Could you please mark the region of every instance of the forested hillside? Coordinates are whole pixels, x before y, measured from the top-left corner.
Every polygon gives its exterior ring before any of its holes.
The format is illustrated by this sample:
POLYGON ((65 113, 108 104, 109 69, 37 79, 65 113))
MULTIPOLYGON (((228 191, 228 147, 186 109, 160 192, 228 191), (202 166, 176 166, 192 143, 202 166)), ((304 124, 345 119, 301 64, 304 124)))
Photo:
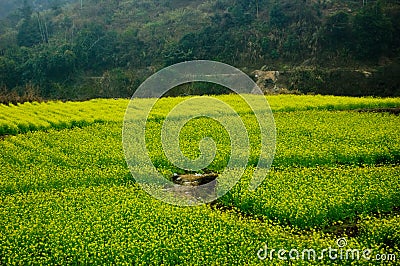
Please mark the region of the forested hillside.
MULTIPOLYGON (((79 1, 80 0, 33 0, 29 1, 29 3, 30 7, 31 6, 34 11, 41 11, 54 7, 61 6, 68 3, 79 1)), ((0 18, 4 18, 8 15, 14 12, 23 5, 23 1, 19 0, 0 0, 0 18)))
MULTIPOLYGON (((309 82, 316 88, 312 92, 318 93, 318 78, 333 70, 369 71, 384 81, 367 92, 358 93, 389 96, 400 94, 398 76, 400 52, 400 0, 367 1, 289 0, 278 1, 268 0, 140 0, 128 1, 114 0, 102 1, 94 0, 72 1, 1 1, 0 6, 14 10, 9 13, 4 8, 0 15, 8 15, 0 21, 0 88, 3 98, 14 96, 71 99, 81 99, 97 97, 129 97, 143 80, 157 70, 177 62, 196 59, 207 59, 221 61, 240 68, 249 74, 256 69, 269 69, 295 73, 288 84, 290 88, 310 92, 302 87, 309 82), (295 80, 305 80, 302 86, 295 80)), ((342 92, 328 91, 325 87, 324 94, 358 94, 350 90, 342 92)))

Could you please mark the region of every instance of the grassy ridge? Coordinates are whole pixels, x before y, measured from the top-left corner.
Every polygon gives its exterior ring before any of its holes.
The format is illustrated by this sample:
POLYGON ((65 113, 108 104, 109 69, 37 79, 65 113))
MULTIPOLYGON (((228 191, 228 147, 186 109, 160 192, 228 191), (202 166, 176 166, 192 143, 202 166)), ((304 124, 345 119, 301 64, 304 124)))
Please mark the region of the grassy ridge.
POLYGON ((220 201, 223 205, 236 207, 245 213, 262 216, 267 219, 278 221, 282 224, 287 224, 299 228, 317 228, 321 229, 340 221, 353 220, 360 215, 365 215, 373 213, 388 213, 400 205, 400 167, 383 166, 379 167, 339 167, 333 168, 321 167, 299 168, 280 170, 272 170, 259 188, 253 192, 247 191, 249 176, 244 176, 243 180, 220 201))
POLYGON ((83 102, 65 102, 28 103, 7 106, 5 105, 0 105, 0 135, 15 135, 32 131, 55 129, 61 130, 76 127, 82 127, 97 123, 101 123, 113 121, 121 121, 128 102, 128 100, 109 100, 100 99, 83 102))
MULTIPOLYGON (((26 103, 15 106, 0 105, 0 136, 5 135, 14 135, 31 131, 45 130, 50 129, 66 129, 76 127, 81 127, 101 122, 110 121, 122 121, 129 100, 125 99, 114 100, 99 99, 83 102, 68 102, 26 103)), ((279 96, 266 96, 273 112, 285 112, 307 110, 350 110, 366 108, 377 108, 400 107, 400 98, 362 98, 323 96, 318 95, 314 96, 277 95, 279 96)), ((164 117, 169 109, 165 103, 169 106, 177 104, 188 98, 186 97, 178 97, 174 98, 167 98, 161 99, 152 112, 152 117, 164 117)), ((238 97, 234 97, 230 96, 217 96, 216 98, 226 102, 236 107, 242 108, 238 97)), ((246 107, 245 112, 251 112, 246 107)), ((256 99, 258 96, 251 96, 256 99)))

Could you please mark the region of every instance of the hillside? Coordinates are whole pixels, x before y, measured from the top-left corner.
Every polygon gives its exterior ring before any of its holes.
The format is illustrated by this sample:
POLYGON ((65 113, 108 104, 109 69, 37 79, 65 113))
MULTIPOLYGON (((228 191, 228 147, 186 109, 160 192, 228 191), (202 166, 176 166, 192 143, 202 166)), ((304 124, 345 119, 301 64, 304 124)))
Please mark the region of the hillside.
MULTIPOLYGON (((10 97, 39 95, 43 98, 82 99, 97 97, 129 97, 142 81, 157 70, 178 62, 197 59, 207 59, 221 61, 242 69, 249 74, 258 68, 285 71, 289 76, 285 85, 290 89, 317 93, 351 95, 380 95, 385 96, 400 95, 400 84, 398 76, 400 48, 400 2, 395 0, 387 1, 334 1, 320 1, 224 0, 201 1, 197 0, 173 1, 149 0, 125 1, 87 1, 77 1, 65 5, 65 1, 56 1, 49 5, 49 1, 27 1, 17 9, 9 1, 11 13, 0 22, 0 84, 4 102, 10 97), (368 82, 358 81, 357 73, 362 70, 374 75, 368 82), (355 79, 354 85, 363 84, 363 88, 341 88, 350 79, 355 79), (318 83, 318 76, 330 82, 318 83)), ((6 2, 0 2, 2 8, 6 2)))
MULTIPOLYGON (((76 0, 34 0, 28 2, 32 7, 34 11, 41 11, 57 6, 61 6, 67 3, 76 2, 76 0)), ((5 18, 10 14, 14 12, 23 6, 23 1, 11 0, 0 0, 0 19, 4 19, 5 18)))

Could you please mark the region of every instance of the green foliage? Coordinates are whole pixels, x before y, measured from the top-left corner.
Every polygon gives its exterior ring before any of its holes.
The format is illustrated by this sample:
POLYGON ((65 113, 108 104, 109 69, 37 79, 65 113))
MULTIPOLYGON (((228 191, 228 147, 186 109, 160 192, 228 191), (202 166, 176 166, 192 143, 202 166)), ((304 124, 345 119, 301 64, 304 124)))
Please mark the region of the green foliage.
POLYGON ((98 70, 105 69, 106 66, 112 68, 113 66, 113 52, 115 48, 116 44, 117 36, 116 32, 110 31, 105 31, 105 25, 100 25, 96 23, 89 23, 77 34, 75 44, 73 50, 79 59, 78 63, 85 69, 90 69, 94 71, 98 70))
POLYGON ((277 27, 281 28, 286 27, 290 20, 285 13, 284 9, 281 5, 277 4, 272 7, 272 8, 269 15, 270 17, 269 24, 275 27, 277 27))
POLYGON ((380 214, 376 217, 372 216, 365 216, 363 220, 359 222, 359 226, 361 231, 361 238, 364 243, 368 245, 377 244, 382 248, 388 247, 393 250, 399 250, 400 246, 400 215, 398 214, 391 216, 384 214, 380 214))
MULTIPOLYGON (((8 91, 30 84, 40 87, 43 98, 79 99, 103 97, 131 96, 132 89, 118 91, 114 89, 103 93, 98 91, 106 91, 95 79, 113 71, 132 72, 141 75, 129 80, 130 85, 148 77, 147 73, 178 62, 197 59, 215 60, 252 70, 267 65, 278 70, 283 67, 290 69, 296 66, 358 67, 363 66, 374 67, 382 56, 396 62, 398 55, 398 39, 400 35, 398 4, 386 1, 372 2, 363 7, 351 1, 266 1, 262 0, 242 1, 213 0, 209 1, 189 0, 163 3, 151 0, 129 1, 84 1, 82 9, 78 0, 64 6, 65 1, 35 1, 33 8, 26 2, 19 10, 0 22, 0 58, 9 65, 1 68, 8 72, 16 66, 15 72, 20 77, 12 82, 3 76, 0 82, 6 85, 8 91)), ((389 95, 374 87, 360 95, 389 95)), ((312 82, 314 77, 306 77, 312 82)))
POLYGON ((6 58, 7 57, 0 57, 0 87, 5 87, 12 88, 16 86, 17 82, 18 73, 17 69, 17 65, 14 60, 6 58))
POLYGON ((356 55, 365 58, 377 58, 383 54, 390 46, 392 39, 393 30, 392 25, 390 20, 383 12, 380 2, 378 1, 375 5, 367 7, 357 14, 354 20, 354 31, 357 42, 355 47, 356 51, 356 55))
POLYGON ((348 47, 348 45, 351 41, 351 26, 350 21, 349 14, 342 11, 334 14, 327 18, 327 20, 324 25, 323 34, 323 43, 332 49, 337 49, 339 48, 348 47))
MULTIPOLYGON (((30 71, 24 73, 26 78, 30 80, 37 80, 40 84, 44 84, 52 80, 58 80, 63 81, 69 77, 74 72, 77 61, 77 55, 72 51, 70 46, 66 45, 58 46, 38 47, 36 53, 26 62, 24 67, 30 71)), ((49 95, 46 91, 42 94, 48 97, 49 95)), ((44 85, 43 88, 47 88, 44 85)))
POLYGON ((23 19, 23 21, 19 29, 17 37, 17 41, 19 46, 31 47, 35 45, 40 43, 42 41, 40 31, 37 25, 37 22, 32 19, 34 18, 28 17, 23 19))

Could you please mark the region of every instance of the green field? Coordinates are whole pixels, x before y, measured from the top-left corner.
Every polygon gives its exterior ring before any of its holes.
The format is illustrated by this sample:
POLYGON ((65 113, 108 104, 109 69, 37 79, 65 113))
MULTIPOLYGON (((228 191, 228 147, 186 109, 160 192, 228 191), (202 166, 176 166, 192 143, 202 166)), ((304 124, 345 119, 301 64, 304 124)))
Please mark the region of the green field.
MULTIPOLYGON (((266 97, 274 114, 277 133, 276 154, 270 171, 263 183, 254 191, 248 191, 248 185, 259 154, 259 132, 254 115, 248 106, 243 106, 238 96, 215 96, 232 106, 240 116, 248 131, 251 148, 249 162, 239 183, 229 192, 214 203, 193 207, 177 207, 156 200, 141 189, 132 176, 126 164, 122 144, 122 124, 128 100, 93 100, 85 102, 67 102, 27 103, 16 106, 0 106, 0 265, 52 264, 199 265, 286 265, 290 263, 297 265, 315 264, 370 265, 384 263, 377 260, 377 255, 386 257, 385 263, 395 264, 400 258, 400 117, 386 112, 357 112, 361 109, 400 107, 400 98, 356 98, 321 96, 303 96, 283 95, 266 97), (315 249, 318 256, 324 249, 335 248, 339 238, 345 238, 348 244, 342 249, 372 250, 371 259, 331 259, 326 255, 320 260, 302 259, 302 250, 315 249), (300 251, 298 259, 280 260, 277 253, 279 249, 300 251), (276 250, 272 259, 260 260, 256 254, 265 247, 276 250)), ((221 173, 226 167, 231 150, 229 136, 218 123, 204 117, 188 122, 180 133, 180 145, 186 157, 195 158, 199 155, 199 141, 205 137, 213 137, 217 147, 217 155, 208 168, 221 173)), ((189 99, 184 97, 160 99, 150 114, 146 128, 147 150, 152 161, 162 175, 169 176, 180 171, 167 158, 162 149, 160 132, 165 117, 175 105, 189 99)), ((186 111, 176 115, 173 119, 185 119, 186 111)), ((146 106, 148 100, 142 99, 140 103, 146 106)))

